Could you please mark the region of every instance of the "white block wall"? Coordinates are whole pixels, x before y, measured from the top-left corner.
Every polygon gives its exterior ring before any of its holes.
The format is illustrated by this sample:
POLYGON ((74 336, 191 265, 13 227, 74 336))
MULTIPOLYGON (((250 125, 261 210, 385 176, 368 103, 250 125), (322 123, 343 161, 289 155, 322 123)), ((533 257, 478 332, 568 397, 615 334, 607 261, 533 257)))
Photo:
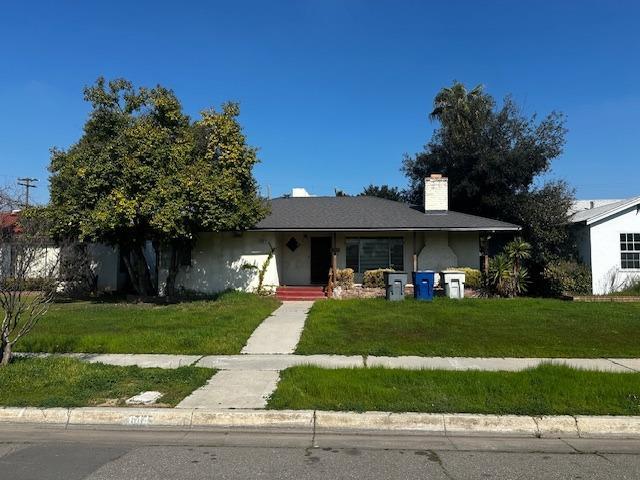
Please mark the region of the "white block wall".
POLYGON ((425 211, 437 211, 448 210, 448 179, 443 177, 429 177, 425 179, 425 187, 424 191, 425 199, 425 211))

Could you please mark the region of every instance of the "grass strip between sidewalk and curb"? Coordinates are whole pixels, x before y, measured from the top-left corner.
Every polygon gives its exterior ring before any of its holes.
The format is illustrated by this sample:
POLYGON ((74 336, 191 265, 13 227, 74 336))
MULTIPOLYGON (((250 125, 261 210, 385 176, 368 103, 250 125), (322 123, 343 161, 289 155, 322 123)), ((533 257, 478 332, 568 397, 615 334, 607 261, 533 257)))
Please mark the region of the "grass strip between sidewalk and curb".
POLYGON ((164 394, 159 403, 168 406, 174 406, 193 391, 203 385, 216 371, 212 369, 186 366, 171 370, 156 368, 123 367, 92 363, 87 363, 67 358, 17 358, 8 366, 0 369, 0 406, 56 407, 73 407, 94 406, 106 404, 113 406, 122 405, 126 399, 145 391, 158 391, 164 394))
POLYGON ((407 355, 447 357, 493 357, 598 358, 607 357, 630 358, 640 357, 640 303, 584 303, 547 299, 525 298, 503 299, 470 299, 456 300, 438 298, 431 302, 421 302, 410 299, 400 302, 390 302, 380 299, 333 300, 315 303, 310 312, 296 354, 323 354, 398 356, 407 355))
POLYGON ((614 373, 580 370, 562 366, 543 365, 537 368, 516 372, 460 371, 426 370, 412 371, 395 369, 373 368, 325 369, 309 366, 293 367, 282 372, 278 387, 269 400, 268 409, 353 411, 357 412, 372 411, 443 413, 462 413, 528 415, 640 415, 640 373, 614 373))
POLYGON ((201 300, 168 305, 161 305, 119 302, 75 302, 54 304, 29 335, 17 343, 17 351, 28 352, 69 353, 75 352, 98 353, 151 353, 207 355, 212 354, 238 354, 255 328, 279 306, 280 302, 273 298, 238 292, 224 292, 216 300, 201 300))

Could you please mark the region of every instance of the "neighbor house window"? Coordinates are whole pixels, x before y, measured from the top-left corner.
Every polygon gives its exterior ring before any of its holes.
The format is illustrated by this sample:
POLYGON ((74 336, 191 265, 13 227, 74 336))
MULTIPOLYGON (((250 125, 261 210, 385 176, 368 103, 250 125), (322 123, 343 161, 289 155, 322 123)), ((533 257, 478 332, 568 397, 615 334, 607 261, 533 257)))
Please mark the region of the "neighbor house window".
POLYGON ((357 273, 362 273, 368 270, 372 270, 382 268, 390 268, 396 270, 403 270, 404 261, 403 238, 348 238, 346 241, 346 267, 352 269, 357 273))
POLYGON ((621 269, 640 269, 640 233, 622 233, 620 236, 621 262, 621 269))

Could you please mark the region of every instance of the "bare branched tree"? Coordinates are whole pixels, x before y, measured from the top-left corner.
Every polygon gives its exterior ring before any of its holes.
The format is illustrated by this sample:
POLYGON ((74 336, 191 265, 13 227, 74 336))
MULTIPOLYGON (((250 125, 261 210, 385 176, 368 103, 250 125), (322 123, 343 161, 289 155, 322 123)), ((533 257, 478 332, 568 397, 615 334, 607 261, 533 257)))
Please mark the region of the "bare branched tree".
POLYGON ((22 197, 19 191, 15 185, 4 185, 0 187, 0 212, 10 212, 10 211, 22 208, 24 206, 24 202, 22 197))
POLYGON ((0 368, 8 365, 11 359, 15 344, 29 334, 48 309, 56 294, 59 256, 59 249, 51 244, 48 238, 46 221, 36 216, 32 217, 26 212, 20 216, 19 223, 11 228, 4 228, 0 244, 0 307, 4 314, 0 328, 0 368))

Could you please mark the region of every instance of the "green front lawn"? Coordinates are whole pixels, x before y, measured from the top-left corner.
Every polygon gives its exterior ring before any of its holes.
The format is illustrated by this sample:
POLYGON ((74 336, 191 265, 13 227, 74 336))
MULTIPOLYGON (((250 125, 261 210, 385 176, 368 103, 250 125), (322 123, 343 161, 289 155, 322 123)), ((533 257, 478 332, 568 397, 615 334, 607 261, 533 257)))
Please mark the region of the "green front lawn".
POLYGON ((400 302, 388 302, 382 299, 362 299, 316 302, 311 311, 297 349, 298 354, 386 355, 514 357, 640 357, 640 304, 624 303, 587 303, 545 299, 467 299, 459 301, 439 298, 432 302, 420 302, 410 299, 400 302))
POLYGON ((174 406, 196 389, 202 386, 216 371, 211 369, 194 367, 183 367, 173 370, 154 368, 124 367, 85 363, 70 358, 17 358, 8 366, 0 369, 0 406, 77 407, 102 405, 115 406, 122 406, 125 400, 144 391, 158 391, 164 394, 158 403, 168 406, 174 406))
POLYGON ((23 338, 17 345, 19 351, 42 352, 134 353, 203 354, 238 354, 255 328, 274 310, 279 306, 279 302, 272 298, 237 292, 228 292, 211 301, 196 301, 164 306, 147 304, 77 302, 65 304, 54 304, 29 335, 23 338))
POLYGON ((283 372, 277 389, 269 400, 268 409, 312 409, 342 411, 369 411, 548 415, 640 415, 640 373, 609 373, 577 370, 561 366, 544 365, 537 368, 520 372, 457 371, 430 370, 414 371, 378 368, 364 369, 340 369, 332 370, 306 366, 291 368, 283 372))

